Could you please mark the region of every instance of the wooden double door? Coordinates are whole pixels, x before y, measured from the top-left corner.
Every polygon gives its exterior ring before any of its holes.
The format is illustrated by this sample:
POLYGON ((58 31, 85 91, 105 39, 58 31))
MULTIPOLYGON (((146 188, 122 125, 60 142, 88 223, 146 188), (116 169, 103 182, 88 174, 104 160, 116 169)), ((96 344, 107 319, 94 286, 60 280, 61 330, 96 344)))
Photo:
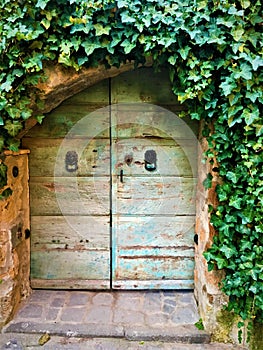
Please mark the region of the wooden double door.
POLYGON ((31 222, 31 278, 32 286, 40 288, 127 289, 166 289, 193 288, 194 254, 195 186, 196 140, 188 126, 167 109, 153 104, 137 103, 114 103, 111 105, 96 109, 71 124, 63 138, 50 137, 51 128, 48 120, 43 127, 49 137, 36 137, 33 133, 24 139, 24 145, 31 148, 30 164, 31 222), (46 169, 51 167, 50 174, 46 169))

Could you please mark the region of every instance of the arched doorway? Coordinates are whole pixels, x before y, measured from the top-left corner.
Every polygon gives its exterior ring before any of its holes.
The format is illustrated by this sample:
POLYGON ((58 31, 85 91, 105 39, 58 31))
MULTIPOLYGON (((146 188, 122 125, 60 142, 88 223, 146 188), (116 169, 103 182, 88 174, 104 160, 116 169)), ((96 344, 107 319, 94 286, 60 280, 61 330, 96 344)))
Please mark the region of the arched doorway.
MULTIPOLYGON (((183 130, 168 113, 178 113, 181 108, 171 90, 167 72, 154 74, 152 69, 143 68, 102 82, 70 98, 46 117, 43 125, 34 127, 23 139, 23 146, 30 149, 31 249, 31 281, 34 288, 93 288, 138 289, 193 288, 195 203, 192 188, 196 174, 193 168, 197 157, 197 146, 195 137, 184 135, 183 130), (117 104, 124 102, 156 105, 153 111, 150 106, 138 114, 138 105, 121 107, 117 104), (81 125, 68 144, 61 147, 67 134, 76 125, 81 125), (76 151, 85 138, 86 146, 81 152, 76 151), (81 123, 89 114, 96 118, 86 120, 85 129, 81 123), (67 194, 63 202, 63 193, 67 194), (78 200, 81 195, 81 206, 78 200)), ((197 133, 197 124, 188 122, 193 131, 197 133)))

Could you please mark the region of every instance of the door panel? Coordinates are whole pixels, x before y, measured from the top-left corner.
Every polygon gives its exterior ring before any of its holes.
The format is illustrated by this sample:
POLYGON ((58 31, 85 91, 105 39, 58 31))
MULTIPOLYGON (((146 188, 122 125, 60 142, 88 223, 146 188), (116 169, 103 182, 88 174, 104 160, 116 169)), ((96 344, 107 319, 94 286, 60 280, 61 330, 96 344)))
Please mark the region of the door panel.
POLYGON ((193 154, 196 152, 196 145, 188 141, 190 140, 181 140, 180 145, 172 139, 153 138, 147 137, 149 138, 141 138, 138 144, 138 138, 132 138, 115 140, 116 155, 117 159, 115 161, 117 169, 118 168, 122 167, 126 175, 132 172, 133 175, 144 175, 148 176, 149 172, 145 166, 145 153, 149 150, 153 150, 158 155, 156 171, 152 175, 157 176, 161 174, 176 176, 193 177, 193 170, 185 152, 193 154), (136 159, 136 162, 132 159, 136 159))
POLYGON ((64 288, 101 289, 110 288, 110 163, 109 114, 108 109, 100 109, 108 104, 109 89, 107 80, 69 99, 47 116, 41 125, 32 129, 23 141, 23 146, 31 149, 30 160, 31 239, 31 281, 32 287, 41 288, 64 288), (96 111, 96 121, 89 119, 89 113, 96 111))
POLYGON ((135 177, 129 176, 124 173, 123 178, 123 183, 120 182, 119 177, 115 178, 115 182, 112 189, 117 191, 113 197, 113 214, 124 215, 195 215, 195 200, 192 188, 193 183, 193 179, 170 177, 135 177))
POLYGON ((56 164, 56 177, 69 177, 76 176, 80 177, 95 176, 99 176, 104 175, 109 176, 110 139, 101 138, 88 139, 87 144, 78 156, 77 171, 70 174, 66 168, 65 163, 65 158, 68 152, 81 149, 83 141, 82 139, 73 139, 65 145, 63 155, 57 157, 61 144, 61 140, 56 138, 52 139, 43 138, 33 139, 28 138, 23 141, 23 146, 30 148, 30 166, 31 170, 30 175, 32 177, 50 177, 54 176, 55 166, 56 164))
POLYGON ((113 233, 113 246, 115 246, 113 260, 114 271, 113 278, 113 287, 122 289, 137 288, 139 289, 150 288, 156 289, 161 288, 173 289, 180 288, 193 288, 194 251, 192 243, 194 232, 193 216, 166 216, 118 217, 116 215, 113 233))
POLYGON ((110 271, 109 250, 102 251, 95 250, 65 249, 51 249, 46 251, 42 251, 38 254, 38 250, 34 250, 31 255, 31 264, 32 288, 43 288, 43 283, 45 283, 45 287, 54 288, 62 287, 71 288, 77 288, 81 286, 85 288, 95 288, 95 284, 97 288, 110 288, 110 283, 109 279, 110 271))
MULTIPOLYGON (((135 288, 139 289, 150 288, 154 289, 165 288, 193 288, 194 252, 193 244, 195 209, 195 174, 192 169, 193 166, 185 154, 185 147, 190 152, 195 153, 195 143, 185 139, 180 145, 166 134, 161 137, 150 135, 145 139, 144 132, 143 118, 145 114, 141 112, 141 134, 139 130, 139 125, 125 124, 121 125, 122 137, 116 137, 112 142, 112 168, 113 174, 112 187, 112 286, 116 289, 126 289, 135 288), (147 154, 152 156, 152 166, 148 169, 149 160, 147 154), (125 138, 123 132, 125 127, 131 137, 125 138), (136 132, 136 139, 134 135, 134 128, 136 132)), ((118 114, 122 112, 116 111, 117 118, 118 114)), ((117 129, 114 134, 119 134, 117 129)), ((140 111, 136 111, 138 117, 140 111)), ((153 134, 158 134, 155 130, 153 134)))
POLYGON ((30 184, 31 198, 31 215, 42 215, 46 216, 53 215, 109 215, 109 197, 110 183, 108 177, 97 177, 95 182, 93 177, 71 178, 62 177, 54 179, 50 177, 38 177, 32 179, 30 184))
POLYGON ((121 250, 123 248, 132 249, 134 246, 141 250, 147 244, 148 247, 173 247, 179 249, 193 249, 192 240, 194 233, 194 225, 192 216, 164 216, 154 217, 140 216, 136 217, 126 216, 121 217, 116 217, 116 224, 114 228, 114 234, 121 250))

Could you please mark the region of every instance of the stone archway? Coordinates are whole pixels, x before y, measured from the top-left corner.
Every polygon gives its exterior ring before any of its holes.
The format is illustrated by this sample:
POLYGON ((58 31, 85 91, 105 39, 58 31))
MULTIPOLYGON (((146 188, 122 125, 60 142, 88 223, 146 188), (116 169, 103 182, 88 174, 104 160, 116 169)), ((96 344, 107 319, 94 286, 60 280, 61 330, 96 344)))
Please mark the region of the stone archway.
MULTIPOLYGON (((215 334, 215 338, 220 338, 222 331, 222 327, 219 323, 217 318, 222 309, 222 305, 226 303, 225 297, 219 289, 218 284, 221 278, 220 274, 216 272, 207 272, 207 266, 202 254, 211 243, 214 232, 209 222, 208 205, 216 201, 215 188, 218 179, 214 175, 214 186, 208 192, 204 189, 202 183, 210 169, 208 164, 202 164, 201 159, 202 155, 200 153, 198 176, 199 176, 198 185, 196 210, 197 214, 196 231, 195 277, 195 293, 199 307, 199 312, 205 326, 206 330, 215 334)), ((46 67, 45 71, 48 78, 45 82, 39 84, 38 87, 40 91, 39 98, 44 102, 44 106, 40 113, 47 113, 56 107, 63 101, 71 96, 104 79, 116 76, 124 72, 131 71, 134 67, 133 62, 129 62, 118 68, 113 67, 107 70, 103 65, 96 68, 82 69, 79 73, 71 69, 66 69, 59 65, 46 67)), ((10 297, 6 307, 9 311, 2 318, 2 324, 6 323, 10 318, 15 310, 19 300, 24 296, 28 294, 29 289, 28 284, 21 294, 21 288, 17 294, 15 304, 10 297)), ((25 129, 20 133, 21 139, 37 122, 34 118, 30 118, 25 124, 25 129)), ((13 261, 13 270, 17 268, 20 260, 18 257, 17 261, 13 261)), ((25 276, 20 276, 19 280, 25 281, 29 278, 27 271, 25 276)), ((200 140, 203 150, 207 148, 205 140, 200 140)), ((2 300, 6 300, 6 294, 0 296, 2 300)), ((150 59, 145 66, 152 66, 150 59)), ((9 245, 12 245, 11 238, 9 234, 10 240, 9 245)), ((21 274, 28 270, 24 269, 21 274)), ((34 108, 37 114, 37 107, 34 108)), ((7 293, 10 295, 10 289, 7 293)), ((10 232, 12 227, 9 227, 10 232)))
MULTIPOLYGON (((134 62, 128 62, 118 67, 112 67, 106 70, 105 66, 100 65, 96 68, 84 68, 78 72, 71 68, 67 69, 60 65, 48 66, 45 69, 45 75, 48 77, 46 81, 38 84, 37 87, 39 90, 38 97, 43 104, 43 108, 39 111, 35 103, 32 107, 36 116, 37 113, 44 114, 48 113, 59 105, 66 99, 99 82, 105 79, 114 77, 120 74, 134 69, 134 62)), ((37 120, 32 117, 25 122, 25 127, 19 136, 21 138, 35 125, 37 124, 37 120)), ((149 58, 144 66, 148 67, 152 66, 152 62, 149 58)))

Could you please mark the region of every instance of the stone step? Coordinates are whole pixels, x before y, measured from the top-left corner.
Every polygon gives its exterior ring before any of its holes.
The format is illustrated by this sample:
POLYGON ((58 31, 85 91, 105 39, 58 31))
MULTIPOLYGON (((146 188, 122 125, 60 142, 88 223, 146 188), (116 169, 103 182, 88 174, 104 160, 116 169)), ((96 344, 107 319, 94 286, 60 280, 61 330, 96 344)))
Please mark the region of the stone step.
POLYGON ((211 339, 210 335, 206 332, 198 329, 193 325, 178 325, 171 327, 151 327, 153 328, 131 325, 133 326, 122 326, 90 324, 45 323, 27 322, 11 322, 4 330, 5 333, 20 333, 29 334, 46 333, 57 336, 85 338, 85 337, 96 338, 112 337, 113 338, 122 338, 134 341, 170 341, 183 343, 204 344, 210 343, 211 339))
POLYGON ((5 333, 0 335, 0 349, 2 350, 6 349, 21 350, 35 350, 40 347, 46 350, 116 350, 195 350, 245 350, 243 347, 231 344, 214 343, 204 344, 189 344, 171 341, 156 341, 129 340, 122 338, 101 338, 97 337, 93 338, 87 338, 71 336, 57 336, 51 334, 43 339, 43 334, 37 333, 33 334, 25 333, 5 333))

